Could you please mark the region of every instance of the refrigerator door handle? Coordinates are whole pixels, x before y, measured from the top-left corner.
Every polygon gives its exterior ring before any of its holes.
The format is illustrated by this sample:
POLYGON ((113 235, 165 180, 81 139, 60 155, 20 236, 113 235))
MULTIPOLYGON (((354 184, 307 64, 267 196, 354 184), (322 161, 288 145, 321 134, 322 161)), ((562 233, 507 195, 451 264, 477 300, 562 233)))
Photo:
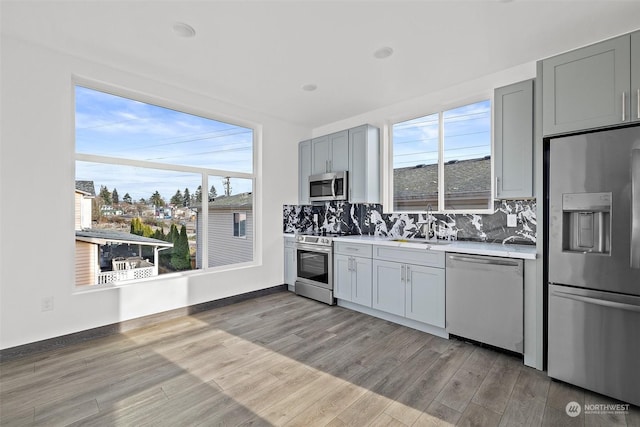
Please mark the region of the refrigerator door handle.
POLYGON ((631 192, 631 228, 630 267, 636 269, 640 269, 640 149, 632 149, 631 174, 632 179, 631 192))
POLYGON ((620 309, 636 312, 640 313, 640 306, 634 304, 630 304, 607 300, 604 299, 594 298, 556 290, 553 290, 551 294, 552 295, 557 297, 569 299, 586 303, 620 309))

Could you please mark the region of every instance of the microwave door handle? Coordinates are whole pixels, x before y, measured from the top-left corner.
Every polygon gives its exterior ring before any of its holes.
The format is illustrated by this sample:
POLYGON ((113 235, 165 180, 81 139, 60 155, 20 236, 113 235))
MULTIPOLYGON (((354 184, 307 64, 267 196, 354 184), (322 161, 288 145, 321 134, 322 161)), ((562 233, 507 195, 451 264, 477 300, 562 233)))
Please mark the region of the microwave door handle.
POLYGON ((640 269, 640 149, 632 149, 631 174, 632 178, 631 193, 631 230, 630 267, 636 269, 640 269))
POLYGON ((332 195, 335 200, 336 194, 336 177, 334 176, 332 180, 331 189, 332 187, 332 195))

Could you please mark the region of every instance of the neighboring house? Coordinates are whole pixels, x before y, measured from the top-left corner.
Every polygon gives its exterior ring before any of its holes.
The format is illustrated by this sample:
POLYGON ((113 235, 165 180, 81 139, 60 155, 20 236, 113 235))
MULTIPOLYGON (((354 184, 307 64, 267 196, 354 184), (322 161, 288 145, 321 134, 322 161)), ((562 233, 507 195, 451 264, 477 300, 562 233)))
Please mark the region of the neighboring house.
POLYGON ((112 283, 127 280, 139 279, 158 275, 158 256, 160 250, 172 247, 173 244, 160 240, 148 238, 125 232, 105 229, 91 229, 92 207, 92 201, 95 197, 95 191, 93 181, 76 181, 75 198, 75 266, 76 285, 90 285, 112 283))
POLYGON ((113 206, 108 205, 104 205, 100 207, 101 215, 106 216, 118 216, 123 215, 123 211, 122 210, 118 208, 114 208, 113 206))
MULTIPOLYGON (((219 197, 208 203, 208 221, 209 225, 208 248, 208 267, 214 267, 253 261, 253 196, 251 192, 219 197)), ((197 253, 202 254, 200 245, 202 224, 201 206, 193 206, 197 213, 197 253)), ((202 261, 198 255, 196 263, 197 268, 201 268, 202 261)))
POLYGON ((158 275, 158 269, 159 251, 173 246, 173 244, 160 240, 140 236, 126 232, 100 229, 76 230, 76 285, 88 285, 112 283, 127 280, 139 279, 158 275))
MULTIPOLYGON (((455 205, 455 209, 488 209, 491 198, 491 164, 490 155, 483 158, 448 162, 444 166, 444 173, 446 185, 445 196, 447 203, 455 205)), ((394 169, 394 196, 398 209, 424 211, 429 204, 436 210, 438 195, 438 164, 430 164, 411 167, 394 169), (423 183, 427 184, 426 189, 423 183)))
POLYGON ((75 229, 78 230, 91 228, 92 218, 92 207, 93 199, 95 199, 95 189, 93 181, 75 181, 75 194, 74 198, 75 202, 75 229))

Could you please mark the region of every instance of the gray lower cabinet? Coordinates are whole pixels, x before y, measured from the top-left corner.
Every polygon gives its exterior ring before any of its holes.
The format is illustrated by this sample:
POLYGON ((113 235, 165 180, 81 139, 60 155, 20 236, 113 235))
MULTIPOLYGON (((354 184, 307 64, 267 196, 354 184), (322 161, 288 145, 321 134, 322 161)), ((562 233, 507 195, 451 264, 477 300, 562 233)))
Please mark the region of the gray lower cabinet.
POLYGON ((295 288, 295 282, 297 274, 296 262, 296 258, 295 239, 292 237, 284 237, 284 283, 288 285, 289 289, 292 290, 295 288))
POLYGON ((299 179, 298 194, 298 203, 304 205, 309 204, 309 188, 308 179, 311 174, 312 163, 311 140, 307 140, 299 143, 298 154, 298 167, 299 171, 298 175, 299 179))
POLYGON ((444 264, 445 256, 444 252, 435 252, 403 248, 395 248, 383 246, 374 246, 373 275, 373 294, 372 307, 378 310, 442 328, 445 328, 445 275, 444 264), (397 262, 402 259, 409 262, 397 262))
POLYGON ((334 290, 334 297, 355 303, 368 307, 372 307, 372 262, 371 258, 367 258, 336 254, 334 260, 334 273, 335 277, 334 290))
MULTIPOLYGON (((633 101, 637 104, 637 93, 633 94, 631 88, 632 36, 636 45, 639 36, 633 34, 615 38, 568 52, 542 61, 543 131, 544 136, 628 123, 634 119, 630 108, 633 101)), ((634 46, 633 56, 638 54, 638 47, 634 46)))
POLYGON ((533 191, 534 103, 534 79, 517 83, 496 89, 494 93, 494 132, 495 150, 494 154, 495 180, 495 194, 497 199, 514 198, 530 198, 534 196, 533 191))
POLYGON ((351 302, 367 307, 372 307, 372 261, 371 256, 372 252, 371 245, 354 243, 340 242, 335 242, 334 246, 334 296, 339 299, 351 302))
POLYGON ((445 270, 441 268, 427 267, 407 264, 405 276, 405 316, 411 319, 443 328, 445 327, 445 270))
POLYGON ((405 316, 405 285, 404 278, 405 264, 394 262, 375 259, 373 262, 373 296, 372 307, 382 311, 400 316, 405 316))

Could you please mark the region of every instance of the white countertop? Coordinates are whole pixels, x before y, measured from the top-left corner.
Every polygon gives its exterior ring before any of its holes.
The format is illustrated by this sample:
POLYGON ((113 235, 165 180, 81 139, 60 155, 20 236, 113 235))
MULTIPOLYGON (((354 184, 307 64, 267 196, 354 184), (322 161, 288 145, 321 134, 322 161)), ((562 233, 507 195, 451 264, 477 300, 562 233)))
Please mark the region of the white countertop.
MULTIPOLYGON (((524 259, 536 259, 536 245, 523 245, 492 243, 488 243, 469 241, 456 241, 446 242, 447 244, 433 244, 425 243, 425 239, 407 239, 403 242, 393 241, 389 237, 367 236, 352 235, 352 236, 333 237, 333 240, 337 242, 346 242, 372 244, 389 246, 421 249, 437 251, 482 255, 495 256, 524 259)), ((284 236, 293 237, 293 234, 286 234, 284 236)))

